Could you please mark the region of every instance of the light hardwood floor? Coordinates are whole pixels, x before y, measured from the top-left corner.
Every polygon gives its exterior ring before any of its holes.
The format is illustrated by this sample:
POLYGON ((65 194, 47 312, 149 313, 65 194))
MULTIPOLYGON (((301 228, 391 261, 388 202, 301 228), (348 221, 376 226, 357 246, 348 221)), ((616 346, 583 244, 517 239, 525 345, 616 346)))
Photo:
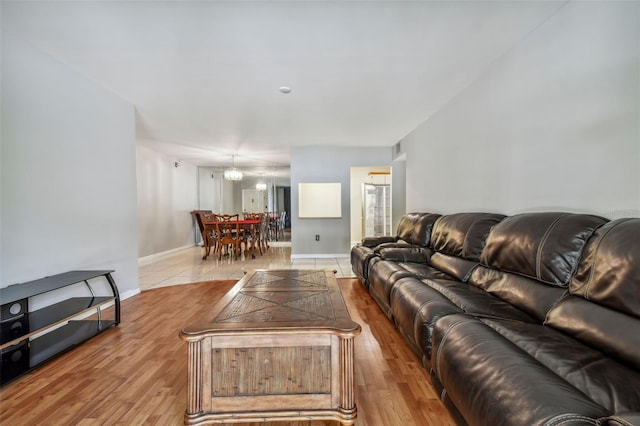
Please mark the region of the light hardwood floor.
MULTIPOLYGON (((186 402, 187 362, 187 344, 177 336, 183 326, 207 317, 213 306, 234 284, 235 279, 156 288, 141 293, 122 302, 122 323, 0 389, 0 424, 4 426, 35 425, 182 425, 186 402)), ((454 424, 432 387, 427 372, 408 348, 401 336, 383 314, 362 285, 356 279, 340 278, 339 283, 352 318, 362 326, 362 334, 355 340, 355 392, 358 411, 357 425, 384 426, 436 425, 441 426, 454 424)), ((332 421, 273 423, 273 425, 338 425, 332 421)))

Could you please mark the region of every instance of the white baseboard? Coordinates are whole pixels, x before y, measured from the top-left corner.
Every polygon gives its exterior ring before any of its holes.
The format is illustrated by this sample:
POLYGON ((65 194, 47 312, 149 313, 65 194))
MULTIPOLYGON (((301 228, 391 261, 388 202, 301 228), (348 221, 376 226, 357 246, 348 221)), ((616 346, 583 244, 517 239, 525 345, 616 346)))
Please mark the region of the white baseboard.
POLYGON ((120 294, 120 299, 121 301, 129 298, 141 293, 141 291, 138 287, 137 289, 132 289, 120 294))
POLYGON ((349 258, 351 254, 340 253, 338 254, 291 254, 291 259, 296 259, 317 258, 349 258))
POLYGON ((157 253, 144 257, 138 258, 138 265, 142 264, 157 260, 158 259, 165 256, 194 247, 194 244, 191 244, 180 247, 157 253))

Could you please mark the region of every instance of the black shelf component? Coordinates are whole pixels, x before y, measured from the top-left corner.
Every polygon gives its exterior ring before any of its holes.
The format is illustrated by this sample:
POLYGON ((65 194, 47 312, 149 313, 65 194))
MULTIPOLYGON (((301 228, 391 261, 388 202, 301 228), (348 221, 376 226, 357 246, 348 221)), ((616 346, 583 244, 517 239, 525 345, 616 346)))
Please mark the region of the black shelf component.
POLYGON ((1 328, 0 343, 4 344, 20 338, 27 337, 50 325, 63 321, 67 318, 92 309, 111 301, 115 301, 115 297, 111 296, 103 296, 99 297, 74 297, 29 313, 24 314, 25 321, 21 322, 16 322, 9 330, 5 331, 5 327, 1 328), (17 327, 15 324, 21 324, 17 327))
POLYGON ((3 305, 9 304, 18 300, 44 293, 95 278, 101 276, 106 276, 111 274, 114 270, 94 271, 91 270, 87 271, 71 271, 56 275, 46 277, 36 280, 24 283, 14 284, 4 288, 0 289, 0 299, 3 305))
POLYGON ((30 368, 35 367, 55 356, 65 352, 93 337, 110 327, 115 325, 115 321, 111 320, 101 321, 94 321, 90 320, 86 321, 71 321, 66 325, 35 339, 30 342, 30 368))
POLYGON ((0 385, 7 383, 52 358, 67 351, 107 329, 120 323, 120 298, 116 284, 111 275, 114 270, 101 270, 99 271, 71 271, 25 283, 15 284, 0 290, 0 385), (31 297, 66 287, 81 282, 85 283, 92 295, 91 297, 72 297, 33 311, 29 311, 29 302, 31 297), (110 286, 112 295, 106 296, 96 296, 88 280, 104 276, 110 286), (114 304, 114 319, 103 319, 101 309, 114 304), (90 319, 81 319, 88 315, 90 319))

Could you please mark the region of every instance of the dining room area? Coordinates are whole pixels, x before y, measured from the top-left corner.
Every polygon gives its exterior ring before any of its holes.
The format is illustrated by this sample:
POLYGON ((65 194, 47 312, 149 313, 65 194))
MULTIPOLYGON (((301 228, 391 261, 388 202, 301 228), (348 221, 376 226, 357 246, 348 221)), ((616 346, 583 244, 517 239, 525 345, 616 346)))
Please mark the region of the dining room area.
POLYGON ((353 277, 349 259, 344 257, 291 257, 292 232, 290 210, 290 171, 288 167, 251 168, 241 167, 242 179, 233 181, 225 178, 224 172, 230 168, 195 166, 185 161, 176 166, 170 158, 158 155, 142 146, 139 150, 139 157, 155 168, 139 174, 139 206, 141 234, 140 246, 141 254, 138 263, 139 287, 141 291, 162 287, 212 280, 240 279, 248 271, 254 269, 327 269, 336 271, 336 277, 353 277), (159 245, 161 239, 178 232, 189 237, 175 249, 165 250, 159 245), (230 227, 231 243, 219 243, 215 225, 219 228, 230 227), (170 207, 158 209, 158 202, 146 202, 145 197, 148 192, 155 192, 154 197, 165 201, 170 207), (162 222, 165 233, 145 232, 145 226, 155 221, 157 230, 162 222), (174 181, 175 190, 157 187, 161 181, 174 181), (240 238, 237 247, 233 234, 240 238), (173 211, 173 215, 166 215, 168 211, 173 211), (196 185, 189 184, 195 180, 196 185))
POLYGON ((213 255, 219 262, 225 257, 231 260, 255 259, 257 254, 263 255, 273 242, 291 241, 290 212, 291 208, 290 189, 290 171, 288 167, 236 167, 233 155, 230 167, 197 166, 197 209, 191 211, 195 244, 203 247, 202 261, 213 255), (285 229, 288 236, 285 240, 285 229))
POLYGON ((255 260, 257 252, 261 255, 269 248, 269 242, 284 241, 286 211, 276 212, 247 212, 232 214, 217 214, 209 210, 196 210, 191 212, 200 234, 200 239, 203 249, 203 255, 202 260, 206 260, 212 253, 221 261, 223 256, 236 260, 240 257, 250 257, 255 260))
MULTIPOLYGON (((177 160, 141 144, 137 147, 138 167, 138 283, 141 291, 162 287, 212 280, 239 279, 250 269, 326 269, 335 270, 338 277, 353 277, 348 257, 316 257, 292 258, 291 247, 292 235, 290 201, 290 167, 249 167, 242 165, 243 158, 235 160, 243 176, 241 180, 225 180, 224 172, 230 167, 197 166, 186 160, 177 160), (260 213, 271 219, 269 228, 264 234, 262 252, 256 244, 252 249, 250 236, 248 246, 243 243, 238 256, 216 253, 212 248, 204 261, 205 250, 202 234, 193 211, 202 211, 212 215, 237 215, 239 221, 245 220, 245 214, 260 213)), ((261 235, 252 240, 257 243, 261 235)), ((233 164, 229 155, 229 166, 233 164)))

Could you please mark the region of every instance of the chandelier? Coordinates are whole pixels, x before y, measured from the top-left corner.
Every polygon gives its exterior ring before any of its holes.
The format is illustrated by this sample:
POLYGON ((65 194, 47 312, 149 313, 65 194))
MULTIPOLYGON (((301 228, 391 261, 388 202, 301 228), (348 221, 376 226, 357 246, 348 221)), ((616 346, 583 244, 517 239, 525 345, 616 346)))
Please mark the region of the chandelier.
POLYGON ((232 154, 232 167, 224 171, 224 177, 226 180, 233 181, 238 181, 242 180, 243 176, 242 172, 238 169, 235 166, 234 156, 232 154))
POLYGON ((258 182, 256 185, 256 190, 261 191, 265 191, 267 187, 266 183, 262 182, 258 182))

